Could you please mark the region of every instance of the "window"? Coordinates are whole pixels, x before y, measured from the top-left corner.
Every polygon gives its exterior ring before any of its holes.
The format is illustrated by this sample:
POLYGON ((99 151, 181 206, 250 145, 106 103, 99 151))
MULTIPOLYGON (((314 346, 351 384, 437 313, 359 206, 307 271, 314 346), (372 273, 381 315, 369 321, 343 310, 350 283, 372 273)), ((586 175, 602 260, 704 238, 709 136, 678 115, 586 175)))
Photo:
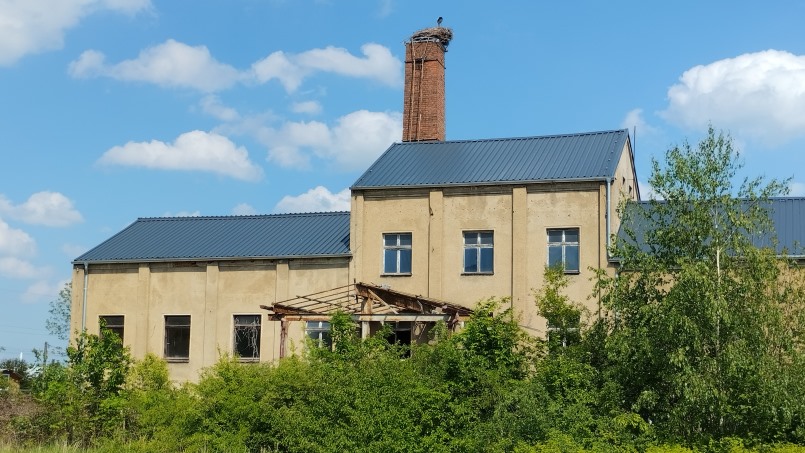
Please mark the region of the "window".
POLYGON ((481 274, 486 273, 491 274, 493 270, 494 255, 493 232, 489 231, 474 231, 472 232, 464 232, 464 273, 472 273, 481 274))
POLYGON ((581 339, 580 334, 580 312, 572 312, 567 314, 562 318, 557 320, 560 324, 558 325, 554 323, 548 322, 548 348, 551 353, 556 353, 571 345, 579 343, 581 339))
POLYGON ((566 273, 578 273, 580 268, 579 263, 579 228, 570 228, 568 229, 550 229, 547 231, 548 253, 548 266, 562 266, 566 273))
POLYGON ((234 315, 234 339, 233 350, 234 354, 238 356, 241 361, 259 361, 260 355, 261 327, 261 315, 234 315))
POLYGON ((319 347, 331 348, 332 342, 330 328, 330 323, 327 321, 308 321, 306 324, 306 335, 319 347))
POLYGON ((412 245, 412 237, 411 233, 393 233, 383 235, 384 255, 384 261, 383 274, 396 274, 411 275, 412 245))
POLYGON ((410 357, 410 349, 412 342, 412 322, 400 321, 391 324, 391 328, 385 338, 390 344, 400 346, 401 348, 401 358, 406 358, 410 357))
POLYGON ((169 361, 189 361, 190 337, 190 325, 191 317, 188 315, 172 315, 170 316, 165 316, 165 343, 164 356, 169 361))
POLYGON ((104 316, 99 316, 99 323, 101 335, 103 335, 104 330, 110 331, 114 333, 119 337, 122 343, 124 336, 124 316, 120 315, 106 315, 104 316))

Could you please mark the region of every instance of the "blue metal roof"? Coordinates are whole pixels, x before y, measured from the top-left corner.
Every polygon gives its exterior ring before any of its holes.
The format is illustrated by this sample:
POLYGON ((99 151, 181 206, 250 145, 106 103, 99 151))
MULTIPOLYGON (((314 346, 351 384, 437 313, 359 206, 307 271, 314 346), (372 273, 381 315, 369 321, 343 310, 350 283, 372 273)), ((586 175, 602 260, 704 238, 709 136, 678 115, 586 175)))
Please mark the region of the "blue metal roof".
MULTIPOLYGON (((764 206, 768 211, 777 240, 776 251, 780 254, 785 254, 792 257, 805 257, 805 197, 772 197, 764 206)), ((644 241, 645 235, 651 227, 651 222, 642 215, 635 215, 631 227, 641 248, 647 249, 648 245, 644 241)), ((752 236, 752 242, 759 247, 768 247, 772 245, 770 232, 752 236)), ((634 207, 646 210, 650 208, 652 201, 648 200, 635 203, 634 207)), ((628 240, 622 227, 619 233, 620 239, 628 240)))
POLYGON ((778 242, 779 240, 778 250, 784 249, 790 254, 802 256, 805 245, 805 197, 781 197, 771 199, 770 216, 776 231, 778 242))
POLYGON ((364 189, 400 187, 492 184, 526 182, 602 179, 613 176, 624 146, 628 139, 628 130, 620 130, 548 136, 460 141, 412 142, 394 143, 355 183, 351 189, 364 189))
POLYGON ((331 256, 349 256, 349 212, 327 212, 319 213, 237 216, 152 218, 141 218, 104 242, 74 260, 73 263, 94 262, 135 262, 210 259, 277 258, 331 256))

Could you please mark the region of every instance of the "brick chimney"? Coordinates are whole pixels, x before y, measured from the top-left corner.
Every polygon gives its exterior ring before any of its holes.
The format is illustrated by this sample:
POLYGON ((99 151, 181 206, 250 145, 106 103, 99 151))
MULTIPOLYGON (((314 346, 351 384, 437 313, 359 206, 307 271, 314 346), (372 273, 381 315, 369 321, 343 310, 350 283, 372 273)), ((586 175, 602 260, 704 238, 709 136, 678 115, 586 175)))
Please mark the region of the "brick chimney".
POLYGON ((406 44, 404 101, 403 114, 403 131, 402 142, 445 140, 445 54, 453 33, 449 28, 439 26, 421 30, 414 33, 406 44))

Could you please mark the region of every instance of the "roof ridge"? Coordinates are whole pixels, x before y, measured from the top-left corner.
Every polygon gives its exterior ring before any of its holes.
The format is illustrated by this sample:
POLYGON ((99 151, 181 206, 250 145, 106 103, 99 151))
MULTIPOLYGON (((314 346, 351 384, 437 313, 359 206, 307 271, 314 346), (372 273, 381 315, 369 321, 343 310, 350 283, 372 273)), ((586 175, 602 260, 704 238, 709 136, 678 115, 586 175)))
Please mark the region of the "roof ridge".
POLYGON ((174 216, 152 217, 139 217, 136 221, 180 221, 203 220, 241 220, 251 218, 272 218, 287 217, 318 216, 342 215, 351 213, 349 211, 316 211, 312 212, 286 213, 262 214, 234 215, 219 215, 197 216, 174 216))
POLYGON ((565 137, 572 137, 592 135, 598 135, 620 133, 628 133, 628 129, 615 129, 611 130, 605 130, 571 133, 566 133, 543 135, 527 136, 505 137, 497 137, 478 139, 468 139, 433 141, 414 141, 396 142, 391 146, 398 145, 432 145, 452 143, 470 143, 483 142, 506 141, 511 141, 535 139, 543 139, 565 137))

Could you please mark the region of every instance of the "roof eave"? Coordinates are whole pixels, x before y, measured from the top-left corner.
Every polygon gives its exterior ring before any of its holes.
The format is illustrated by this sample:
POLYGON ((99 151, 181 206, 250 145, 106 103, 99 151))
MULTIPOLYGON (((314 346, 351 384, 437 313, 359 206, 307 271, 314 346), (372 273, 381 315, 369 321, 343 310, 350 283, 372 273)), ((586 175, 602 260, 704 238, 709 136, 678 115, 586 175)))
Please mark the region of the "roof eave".
POLYGON ((343 254, 328 254, 306 255, 287 255, 265 256, 230 256, 208 257, 187 257, 165 258, 132 259, 86 260, 73 260, 70 264, 119 264, 142 263, 190 262, 199 261, 237 261, 260 260, 302 259, 325 258, 351 258, 351 253, 345 253, 343 254))
POLYGON ((428 184, 393 185, 373 186, 352 186, 349 190, 374 190, 397 189, 420 188, 462 187, 492 186, 501 185, 545 184, 588 182, 604 182, 614 180, 614 175, 610 176, 604 176, 577 178, 546 179, 532 180, 498 181, 472 182, 428 184))

